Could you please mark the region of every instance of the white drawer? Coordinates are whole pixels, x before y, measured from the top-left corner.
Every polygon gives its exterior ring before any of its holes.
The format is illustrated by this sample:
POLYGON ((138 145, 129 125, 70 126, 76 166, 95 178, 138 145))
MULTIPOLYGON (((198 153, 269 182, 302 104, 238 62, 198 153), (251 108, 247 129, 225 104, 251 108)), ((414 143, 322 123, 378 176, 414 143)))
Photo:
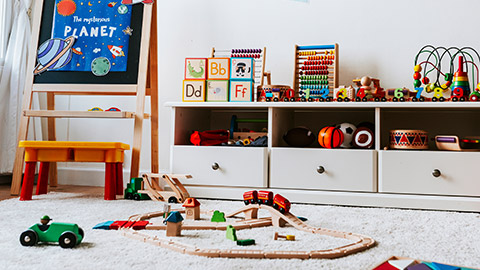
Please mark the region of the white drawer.
POLYGON ((330 190, 367 191, 372 192, 376 191, 376 151, 372 150, 328 149, 309 149, 287 148, 272 148, 271 153, 271 158, 270 183, 272 188, 296 188, 307 189, 330 190), (320 166, 324 167, 324 172, 320 173, 316 170, 320 166))
POLYGON ((266 187, 268 150, 264 147, 238 147, 194 146, 172 146, 172 173, 179 174, 190 174, 194 177, 183 184, 187 184, 221 186, 266 187), (218 169, 214 170, 212 166, 218 163, 218 169))
POLYGON ((379 192, 421 194, 456 195, 476 196, 480 196, 480 180, 478 167, 480 166, 480 153, 429 151, 385 151, 381 151, 379 157, 380 163, 379 192), (435 177, 433 175, 434 170, 439 170, 441 176, 435 177))

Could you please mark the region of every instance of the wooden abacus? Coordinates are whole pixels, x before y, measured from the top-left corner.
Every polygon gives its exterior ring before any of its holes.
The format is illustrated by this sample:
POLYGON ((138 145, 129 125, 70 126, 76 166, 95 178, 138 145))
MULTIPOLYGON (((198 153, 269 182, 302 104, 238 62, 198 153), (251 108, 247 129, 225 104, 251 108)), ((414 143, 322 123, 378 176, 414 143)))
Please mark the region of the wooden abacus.
POLYGON ((213 46, 211 53, 211 57, 238 57, 253 58, 255 65, 254 69, 255 73, 254 80, 254 97, 257 98, 257 87, 264 84, 265 72, 265 65, 266 47, 254 49, 244 49, 240 48, 228 49, 217 49, 213 46))
POLYGON ((293 88, 296 94, 302 100, 308 100, 312 101, 318 99, 321 101, 330 99, 333 93, 333 89, 338 87, 338 44, 331 45, 327 45, 295 46, 295 63, 293 88))

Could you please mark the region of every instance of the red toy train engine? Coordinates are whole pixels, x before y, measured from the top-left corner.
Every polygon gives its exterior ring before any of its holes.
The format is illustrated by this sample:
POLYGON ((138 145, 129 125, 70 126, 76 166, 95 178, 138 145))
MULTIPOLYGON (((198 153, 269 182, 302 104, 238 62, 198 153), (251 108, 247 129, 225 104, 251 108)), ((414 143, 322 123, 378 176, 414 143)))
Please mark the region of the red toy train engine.
POLYGON ((291 205, 288 199, 279 194, 274 195, 272 191, 261 191, 251 190, 253 191, 248 191, 243 194, 244 201, 245 205, 254 204, 256 203, 261 204, 269 205, 280 211, 282 213, 288 213, 290 209, 291 205))

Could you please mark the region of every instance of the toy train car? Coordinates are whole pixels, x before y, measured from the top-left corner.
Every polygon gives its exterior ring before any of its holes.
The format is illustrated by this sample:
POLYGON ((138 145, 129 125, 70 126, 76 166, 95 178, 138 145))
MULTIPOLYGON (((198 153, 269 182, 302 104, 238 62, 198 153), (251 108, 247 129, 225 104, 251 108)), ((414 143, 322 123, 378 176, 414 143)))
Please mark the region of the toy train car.
POLYGON ((248 191, 243 194, 244 201, 245 205, 254 204, 258 203, 259 204, 263 204, 272 206, 278 210, 282 213, 288 213, 290 209, 291 205, 288 199, 279 194, 274 195, 272 191, 261 191, 251 190, 253 191, 248 191))

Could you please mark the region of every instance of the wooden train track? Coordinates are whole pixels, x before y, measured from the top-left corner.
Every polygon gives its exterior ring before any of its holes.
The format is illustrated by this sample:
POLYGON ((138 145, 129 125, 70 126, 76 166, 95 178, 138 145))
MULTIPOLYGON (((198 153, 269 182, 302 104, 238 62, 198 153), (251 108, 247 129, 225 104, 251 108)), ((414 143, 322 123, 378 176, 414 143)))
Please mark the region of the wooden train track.
MULTIPOLYGON (((225 216, 228 217, 234 217, 243 212, 246 218, 233 221, 221 222, 217 222, 185 220, 182 226, 182 230, 226 230, 228 225, 234 226, 236 230, 248 229, 252 228, 269 226, 282 227, 287 223, 299 230, 315 234, 347 239, 355 242, 350 244, 331 249, 307 251, 274 251, 242 249, 206 249, 182 243, 173 238, 165 239, 145 234, 130 228, 120 228, 122 235, 148 243, 170 249, 181 253, 193 255, 210 257, 249 258, 292 258, 303 259, 326 258, 336 258, 346 256, 369 248, 375 245, 375 240, 370 237, 358 234, 322 228, 316 228, 306 224, 291 213, 282 214, 271 206, 254 204, 244 207, 225 216), (265 218, 257 218, 258 209, 265 209, 273 216, 265 218)), ((160 211, 131 216, 128 221, 140 221, 163 216, 166 212, 160 211)), ((145 230, 165 230, 167 226, 162 223, 159 224, 151 223, 145 226, 145 230)), ((202 211, 202 214, 212 215, 214 211, 202 211)), ((174 210, 181 213, 185 213, 184 209, 174 210)))

